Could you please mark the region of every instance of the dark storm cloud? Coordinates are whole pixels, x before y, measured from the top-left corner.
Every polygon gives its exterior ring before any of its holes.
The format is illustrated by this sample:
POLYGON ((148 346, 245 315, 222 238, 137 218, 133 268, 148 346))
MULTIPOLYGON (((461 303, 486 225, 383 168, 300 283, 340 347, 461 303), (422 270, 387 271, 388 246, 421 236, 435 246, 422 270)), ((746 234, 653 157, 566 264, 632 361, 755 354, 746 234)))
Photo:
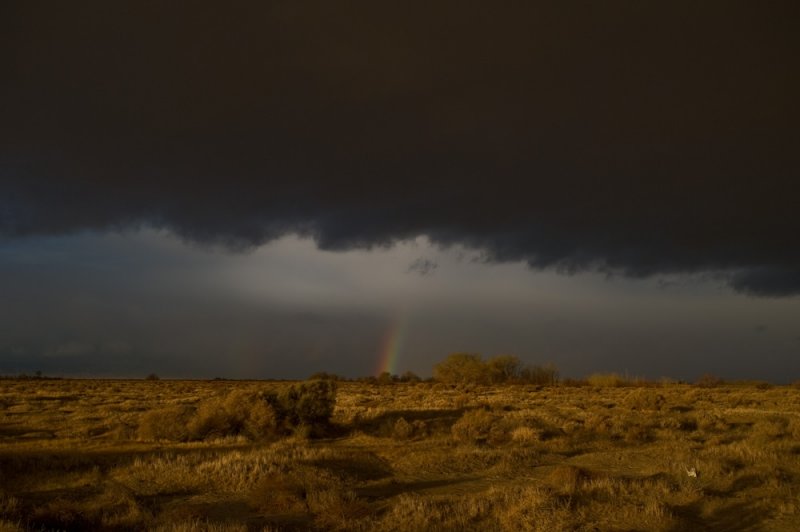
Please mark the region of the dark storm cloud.
POLYGON ((347 4, 294 2, 211 3, 88 2, 62 3, 5 2, 0 11, 0 115, 0 235, 20 236, 149 225, 169 228, 191 240, 247 248, 291 232, 314 237, 322 249, 368 248, 425 233, 441 244, 459 243, 483 249, 491 261, 522 260, 537 268, 604 269, 640 276, 670 272, 729 271, 733 288, 752 294, 800 294, 800 217, 796 215, 800 161, 797 96, 800 92, 797 2, 622 2, 503 5, 456 2, 352 2, 347 4))
POLYGON ((770 267, 762 267, 749 269, 733 275, 730 280, 730 284, 738 291, 759 295, 770 296, 779 296, 787 294, 800 294, 800 276, 797 269, 770 267))

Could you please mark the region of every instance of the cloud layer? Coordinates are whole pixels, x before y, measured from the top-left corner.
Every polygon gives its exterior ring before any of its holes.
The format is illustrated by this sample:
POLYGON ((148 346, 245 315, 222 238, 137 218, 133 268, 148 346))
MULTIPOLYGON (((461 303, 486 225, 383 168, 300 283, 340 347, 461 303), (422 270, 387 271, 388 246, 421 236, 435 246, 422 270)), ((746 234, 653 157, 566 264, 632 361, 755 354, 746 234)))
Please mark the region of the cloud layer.
POLYGON ((796 214, 800 172, 798 36, 796 2, 753 4, 672 2, 510 7, 445 2, 332 4, 294 1, 221 7, 216 3, 181 5, 94 2, 41 8, 27 2, 1 7, 0 234, 11 238, 147 225, 169 228, 187 239, 242 248, 257 246, 290 232, 314 237, 322 249, 347 249, 386 245, 423 234, 440 244, 459 244, 482 249, 490 261, 526 260, 532 267, 570 271, 605 269, 636 276, 681 272, 723 271, 734 289, 757 295, 800 294, 800 218, 796 214))

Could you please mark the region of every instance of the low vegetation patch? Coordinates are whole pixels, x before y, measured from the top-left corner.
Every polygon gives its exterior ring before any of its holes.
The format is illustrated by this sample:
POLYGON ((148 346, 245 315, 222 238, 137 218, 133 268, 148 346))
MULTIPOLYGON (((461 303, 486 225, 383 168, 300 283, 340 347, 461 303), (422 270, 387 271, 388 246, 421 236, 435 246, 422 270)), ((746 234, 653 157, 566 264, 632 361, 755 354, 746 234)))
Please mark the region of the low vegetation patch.
POLYGON ((796 488, 800 479, 800 388, 753 383, 717 384, 711 387, 673 383, 648 386, 590 384, 583 386, 461 382, 353 382, 325 378, 301 382, 181 381, 87 381, 32 379, 6 380, 0 390, 0 531, 77 530, 152 530, 175 531, 315 530, 394 531, 439 530, 593 530, 800 529, 800 508, 796 488))
POLYGON ((336 382, 329 379, 320 379, 291 385, 278 393, 253 390, 232 390, 227 393, 202 400, 195 406, 174 406, 156 409, 142 414, 139 421, 138 436, 144 440, 195 441, 241 436, 254 442, 299 433, 307 435, 322 435, 329 428, 336 401, 336 382))

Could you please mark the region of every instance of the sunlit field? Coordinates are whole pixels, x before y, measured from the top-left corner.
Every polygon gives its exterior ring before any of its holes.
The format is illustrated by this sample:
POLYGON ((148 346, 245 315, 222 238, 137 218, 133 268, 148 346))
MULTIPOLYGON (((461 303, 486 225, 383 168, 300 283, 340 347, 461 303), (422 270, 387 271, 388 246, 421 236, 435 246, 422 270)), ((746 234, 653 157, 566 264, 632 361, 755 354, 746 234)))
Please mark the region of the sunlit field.
POLYGON ((461 385, 427 382, 386 384, 324 381, 323 385, 276 382, 10 379, 0 381, 0 530, 367 530, 672 530, 721 529, 800 530, 800 389, 791 386, 652 383, 638 386, 603 378, 579 385, 461 385))

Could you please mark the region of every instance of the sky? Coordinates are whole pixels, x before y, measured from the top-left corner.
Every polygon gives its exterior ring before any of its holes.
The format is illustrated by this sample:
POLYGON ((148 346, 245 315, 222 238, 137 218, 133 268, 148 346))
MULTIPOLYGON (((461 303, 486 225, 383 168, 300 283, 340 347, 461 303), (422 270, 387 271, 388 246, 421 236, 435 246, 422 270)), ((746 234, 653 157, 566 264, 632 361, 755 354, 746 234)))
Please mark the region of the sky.
POLYGON ((727 378, 790 381, 800 378, 800 218, 796 215, 800 188, 800 76, 796 2, 571 2, 492 5, 466 2, 294 2, 95 2, 67 3, 3 2, 0 14, 0 373, 34 372, 67 376, 297 378, 322 370, 352 376, 411 370, 424 376, 449 353, 515 354, 528 363, 555 363, 567 377, 605 371, 692 380, 707 372, 727 378))

